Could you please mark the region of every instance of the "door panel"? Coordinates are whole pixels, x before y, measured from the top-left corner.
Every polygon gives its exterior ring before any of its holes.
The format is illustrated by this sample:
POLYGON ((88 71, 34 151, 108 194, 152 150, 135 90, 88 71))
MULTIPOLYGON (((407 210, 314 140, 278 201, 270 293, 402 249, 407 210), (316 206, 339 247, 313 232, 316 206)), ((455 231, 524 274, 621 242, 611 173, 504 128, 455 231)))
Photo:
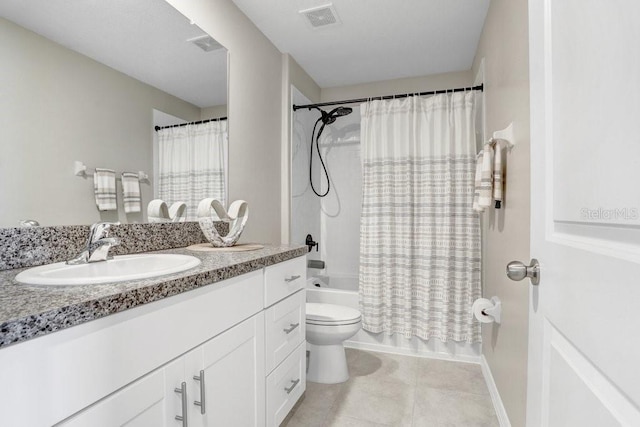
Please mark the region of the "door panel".
POLYGON ((531 254, 541 261, 542 280, 539 286, 531 289, 527 425, 585 426, 640 425, 640 376, 636 365, 640 357, 640 345, 636 337, 640 322, 636 305, 640 299, 640 184, 640 51, 637 47, 640 29, 636 22, 640 14, 640 3, 632 0, 605 2, 594 0, 531 0, 529 4, 530 36, 532 208, 531 254))
POLYGON ((111 427, 116 426, 139 427, 157 427, 173 424, 167 421, 166 414, 173 405, 174 396, 173 389, 170 394, 165 392, 165 377, 163 369, 159 369, 99 402, 58 425, 66 427, 111 427))
POLYGON ((202 417, 204 426, 263 426, 265 422, 265 413, 264 322, 264 314, 262 312, 202 345, 206 383, 206 414, 202 417))

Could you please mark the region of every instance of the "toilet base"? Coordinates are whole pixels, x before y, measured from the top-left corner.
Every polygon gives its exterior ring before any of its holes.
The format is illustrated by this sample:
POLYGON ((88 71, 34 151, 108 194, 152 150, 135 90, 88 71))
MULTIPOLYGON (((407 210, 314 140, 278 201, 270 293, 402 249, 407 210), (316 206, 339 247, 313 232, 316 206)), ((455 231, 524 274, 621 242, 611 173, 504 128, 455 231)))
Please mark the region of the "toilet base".
POLYGON ((332 345, 315 345, 308 342, 307 349, 309 352, 308 361, 307 380, 312 382, 326 384, 334 384, 346 382, 349 378, 349 374, 344 346, 341 343, 332 345))

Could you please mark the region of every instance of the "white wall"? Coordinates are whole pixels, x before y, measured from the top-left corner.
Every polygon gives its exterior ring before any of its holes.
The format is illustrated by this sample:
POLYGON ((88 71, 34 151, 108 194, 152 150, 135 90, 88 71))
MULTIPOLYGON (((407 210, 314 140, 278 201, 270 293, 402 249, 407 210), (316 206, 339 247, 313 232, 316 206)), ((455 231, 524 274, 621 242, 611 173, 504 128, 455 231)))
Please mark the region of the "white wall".
POLYGON ((230 200, 243 199, 249 203, 250 215, 241 241, 268 242, 277 243, 281 241, 281 181, 283 101, 283 78, 282 55, 275 47, 230 0, 166 0, 229 50, 229 96, 228 106, 229 128, 229 190, 230 200))
MULTIPOLYGON (((292 165, 291 188, 292 197, 291 204, 291 232, 290 243, 303 245, 307 234, 311 234, 316 242, 317 240, 322 248, 324 244, 321 238, 321 229, 320 214, 321 206, 320 199, 312 192, 309 182, 309 161, 310 141, 313 125, 317 117, 317 111, 311 111, 304 109, 293 113, 291 160, 292 165)), ((297 104, 306 104, 310 101, 293 87, 293 102, 297 104)), ((313 166, 314 183, 319 177, 319 166, 317 162, 313 166)), ((309 259, 323 259, 315 249, 308 255, 309 259)))
MULTIPOLYGON (((144 170, 153 179, 152 149, 154 108, 188 120, 199 120, 199 108, 127 76, 84 56, 65 48, 0 17, 0 57, 2 61, 0 77, 0 126, 2 137, 0 145, 0 226, 17 226, 20 219, 29 218, 39 220, 43 225, 86 224, 101 220, 131 222, 139 222, 146 217, 144 213, 126 215, 123 211, 100 213, 96 210, 92 179, 83 179, 73 175, 73 160, 83 161, 89 168, 102 167, 114 169, 118 172, 144 170)), ((142 184, 143 210, 153 195, 153 185, 142 184)))
POLYGON ((327 88, 323 88, 321 92, 321 101, 323 102, 347 99, 361 98, 419 92, 425 92, 434 90, 470 86, 473 84, 473 75, 470 69, 469 71, 447 73, 425 76, 390 80, 354 85, 327 88))
POLYGON ((483 351, 512 425, 524 427, 526 408, 528 326, 528 287, 509 280, 504 273, 506 264, 513 260, 529 261, 530 199, 529 100, 528 45, 528 5, 526 0, 492 0, 490 6, 474 63, 474 72, 478 71, 484 57, 485 109, 487 135, 513 122, 517 145, 507 156, 504 208, 500 210, 490 210, 483 215, 483 276, 485 297, 497 296, 502 300, 503 315, 501 324, 483 325, 483 351))
MULTIPOLYGON (((352 278, 354 286, 353 290, 357 290, 359 267, 359 253, 360 221, 362 194, 362 181, 360 147, 360 108, 353 105, 353 112, 349 115, 341 117, 332 124, 326 127, 321 137, 320 146, 330 179, 331 185, 330 192, 321 201, 321 210, 320 215, 323 245, 321 247, 322 258, 326 261, 326 270, 322 273, 334 278, 352 278)), ((319 170, 319 182, 323 193, 327 190, 325 174, 319 170)), ((320 115, 316 110, 315 118, 320 115)))
POLYGON ((292 147, 294 124, 294 117, 293 105, 307 104, 311 102, 318 102, 320 98, 320 88, 315 82, 299 65, 289 54, 282 54, 282 65, 283 69, 282 84, 282 103, 283 115, 282 119, 281 162, 281 242, 286 243, 294 242, 291 235, 292 215, 292 163, 292 147))
MULTIPOLYGON (((362 191, 360 155, 360 115, 358 107, 354 107, 352 114, 342 117, 332 124, 326 127, 321 137, 320 148, 331 182, 331 189, 326 197, 321 198, 313 193, 309 181, 309 155, 311 147, 311 136, 314 124, 321 114, 316 110, 301 109, 293 114, 292 149, 292 212, 291 243, 303 244, 307 234, 311 234, 321 247, 317 253, 315 249, 309 254, 309 259, 320 259, 326 262, 326 269, 322 271, 312 270, 308 274, 320 274, 336 277, 347 277, 353 279, 354 286, 352 290, 357 290, 357 281, 359 266, 359 234, 362 191)), ((327 182, 314 145, 313 178, 315 190, 322 194, 327 190, 327 182)), ((294 89, 294 103, 299 105, 311 103, 300 92, 294 89)))
POLYGON ((205 120, 213 118, 227 117, 228 111, 227 105, 220 105, 216 106, 208 107, 201 109, 201 115, 200 119, 205 120))

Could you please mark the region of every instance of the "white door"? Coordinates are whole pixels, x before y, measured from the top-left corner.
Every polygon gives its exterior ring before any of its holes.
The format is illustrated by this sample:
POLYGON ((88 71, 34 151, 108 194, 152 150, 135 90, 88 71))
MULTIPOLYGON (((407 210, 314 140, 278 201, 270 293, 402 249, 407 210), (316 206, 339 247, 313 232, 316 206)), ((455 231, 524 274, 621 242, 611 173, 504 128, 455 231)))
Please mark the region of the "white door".
POLYGON ((529 0, 531 105, 532 195, 531 255, 541 261, 541 281, 538 287, 531 286, 527 426, 640 426, 640 167, 640 0, 529 0))

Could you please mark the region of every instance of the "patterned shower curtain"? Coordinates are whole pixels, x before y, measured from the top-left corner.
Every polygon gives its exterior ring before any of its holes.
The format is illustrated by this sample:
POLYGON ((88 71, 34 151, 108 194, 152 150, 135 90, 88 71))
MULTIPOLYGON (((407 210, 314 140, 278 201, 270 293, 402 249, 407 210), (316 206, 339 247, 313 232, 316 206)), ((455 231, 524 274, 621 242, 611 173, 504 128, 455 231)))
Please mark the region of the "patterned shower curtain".
POLYGON ((361 140, 363 175, 363 198, 361 219, 359 293, 364 329, 376 333, 401 334, 406 337, 435 338, 446 341, 480 342, 480 324, 472 319, 471 308, 473 301, 481 296, 481 247, 479 217, 472 209, 474 182, 476 142, 475 124, 476 92, 460 92, 426 97, 413 96, 401 99, 372 101, 361 105, 361 140))
POLYGON ((161 129, 158 132, 159 156, 159 164, 158 197, 169 204, 179 201, 187 203, 186 220, 196 220, 198 203, 203 199, 211 197, 217 199, 226 207, 226 181, 227 121, 212 121, 204 123, 161 129))

